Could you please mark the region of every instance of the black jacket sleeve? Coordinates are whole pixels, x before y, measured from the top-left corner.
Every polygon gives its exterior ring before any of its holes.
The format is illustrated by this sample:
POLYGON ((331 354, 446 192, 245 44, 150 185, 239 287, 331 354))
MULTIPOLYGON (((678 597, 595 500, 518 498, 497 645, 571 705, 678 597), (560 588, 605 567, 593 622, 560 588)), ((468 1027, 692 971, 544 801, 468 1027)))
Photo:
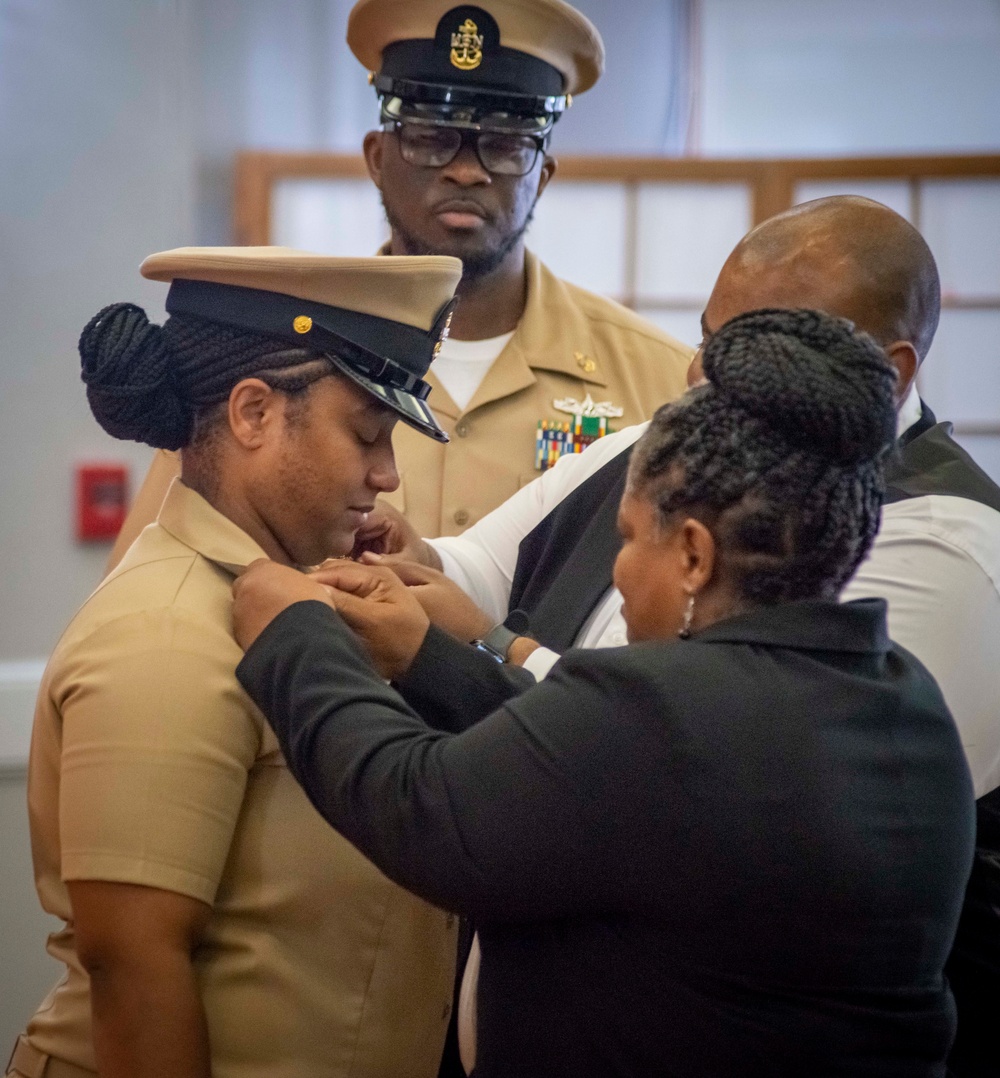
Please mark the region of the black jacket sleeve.
POLYGON ((509 700, 535 684, 535 677, 519 667, 499 663, 483 653, 432 625, 418 653, 406 674, 394 683, 403 698, 432 728, 452 732, 460 732, 502 706, 509 700))
POLYGON ((289 766, 320 813, 390 878, 439 906, 489 920, 556 917, 608 901, 622 884, 619 820, 628 820, 628 775, 639 763, 627 746, 626 717, 608 702, 608 686, 588 677, 553 676, 457 736, 432 731, 374 671, 353 635, 330 608, 315 601, 290 606, 261 634, 237 668, 238 679, 274 726, 289 766), (605 811, 610 796, 622 812, 605 811))

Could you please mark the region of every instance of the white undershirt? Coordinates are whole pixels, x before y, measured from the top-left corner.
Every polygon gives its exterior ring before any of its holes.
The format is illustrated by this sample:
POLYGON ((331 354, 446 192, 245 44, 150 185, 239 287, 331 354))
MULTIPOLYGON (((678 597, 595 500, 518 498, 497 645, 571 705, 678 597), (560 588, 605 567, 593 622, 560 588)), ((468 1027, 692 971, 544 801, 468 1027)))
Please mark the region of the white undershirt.
POLYGON ((449 337, 443 344, 440 352, 433 362, 433 370, 438 379, 460 410, 464 411, 480 386, 490 368, 514 335, 513 331, 500 336, 482 340, 464 341, 449 337))

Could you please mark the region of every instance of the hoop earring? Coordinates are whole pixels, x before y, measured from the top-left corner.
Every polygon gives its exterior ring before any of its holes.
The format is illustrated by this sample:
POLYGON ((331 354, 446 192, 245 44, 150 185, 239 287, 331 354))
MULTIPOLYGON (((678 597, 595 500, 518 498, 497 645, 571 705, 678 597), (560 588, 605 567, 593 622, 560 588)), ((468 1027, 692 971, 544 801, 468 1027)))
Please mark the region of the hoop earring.
POLYGON ((688 595, 688 600, 684 615, 682 626, 678 633, 679 639, 688 639, 691 635, 695 603, 695 596, 693 593, 688 595))

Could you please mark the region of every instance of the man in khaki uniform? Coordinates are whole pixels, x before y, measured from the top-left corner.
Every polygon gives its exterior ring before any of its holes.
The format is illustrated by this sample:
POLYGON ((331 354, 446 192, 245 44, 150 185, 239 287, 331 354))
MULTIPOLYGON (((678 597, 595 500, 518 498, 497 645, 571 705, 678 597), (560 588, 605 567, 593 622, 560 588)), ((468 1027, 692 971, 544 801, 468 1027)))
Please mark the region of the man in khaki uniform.
MULTIPOLYGON (((535 445, 539 420, 571 421, 570 415, 555 408, 556 400, 607 402, 624 413, 612 422, 620 427, 648 419, 657 406, 682 394, 692 351, 622 306, 558 279, 524 248, 524 234, 537 201, 557 168, 547 150, 552 128, 572 97, 590 89, 602 73, 604 56, 600 35, 588 20, 562 0, 482 0, 476 5, 455 6, 450 0, 358 0, 349 20, 348 43, 369 70, 381 103, 382 130, 367 134, 363 149, 373 181, 380 190, 392 232, 386 251, 395 254, 449 254, 463 259, 464 271, 450 336, 429 377, 432 407, 452 442, 435 446, 401 428, 395 443, 403 482, 389 501, 404 512, 421 535, 458 535, 536 476, 535 445)), ((111 556, 113 565, 158 506, 178 463, 163 455, 156 460, 111 556)))
POLYGON ((80 338, 85 380, 94 414, 110 434, 185 452, 183 477, 172 484, 156 521, 79 612, 61 639, 46 672, 37 706, 29 772, 29 805, 38 892, 44 909, 65 922, 48 945, 67 973, 40 1007, 13 1052, 10 1075, 56 1078, 196 1078, 434 1078, 448 1024, 454 974, 456 919, 394 885, 321 819, 289 773, 271 730, 233 676, 241 654, 230 629, 233 576, 257 558, 304 565, 347 553, 376 496, 397 486, 390 432, 400 416, 426 435, 444 437, 424 401, 423 376, 439 342, 461 266, 450 258, 332 260, 277 248, 191 248, 154 255, 143 264, 144 276, 172 283, 165 327, 150 325, 138 307, 118 303, 96 316, 80 338))

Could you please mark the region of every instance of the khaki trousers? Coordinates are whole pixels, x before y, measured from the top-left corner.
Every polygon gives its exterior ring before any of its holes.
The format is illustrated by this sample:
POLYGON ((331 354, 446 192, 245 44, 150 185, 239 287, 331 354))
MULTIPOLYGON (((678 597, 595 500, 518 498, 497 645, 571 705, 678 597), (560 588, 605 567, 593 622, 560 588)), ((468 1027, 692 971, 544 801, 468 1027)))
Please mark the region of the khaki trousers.
POLYGON ((95 1072, 81 1068, 41 1052, 35 1048, 22 1036, 18 1040, 8 1065, 7 1076, 17 1078, 96 1078, 95 1072))

